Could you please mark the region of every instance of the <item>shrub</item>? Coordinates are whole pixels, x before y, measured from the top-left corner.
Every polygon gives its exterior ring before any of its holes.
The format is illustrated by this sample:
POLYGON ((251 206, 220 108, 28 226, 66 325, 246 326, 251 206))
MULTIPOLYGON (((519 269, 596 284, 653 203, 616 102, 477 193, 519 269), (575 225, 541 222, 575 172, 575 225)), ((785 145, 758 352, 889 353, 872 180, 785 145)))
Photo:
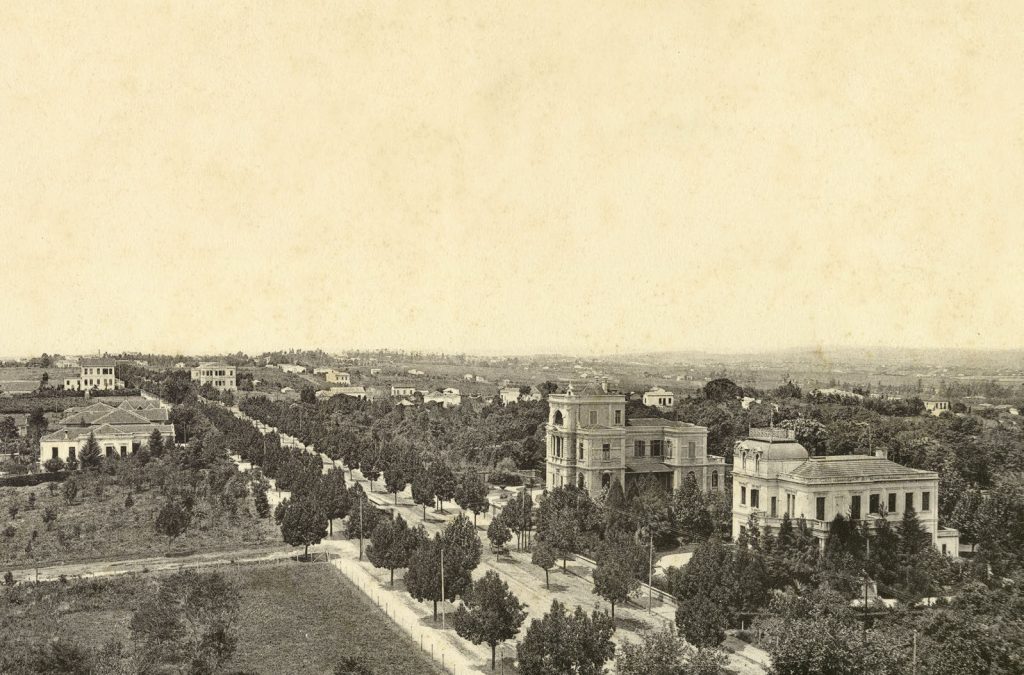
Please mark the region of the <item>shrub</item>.
POLYGON ((11 525, 6 526, 3 531, 4 536, 8 538, 12 538, 16 533, 16 528, 11 525))
POLYGON ((48 472, 52 473, 56 473, 61 471, 65 469, 65 463, 62 459, 58 458, 51 458, 44 463, 44 467, 48 472))
POLYGON ((123 505, 127 508, 132 508, 134 505, 134 501, 133 496, 131 492, 129 492, 126 497, 123 505))
POLYGON ((15 582, 14 577, 12 571, 7 571, 4 576, 4 584, 8 586, 13 586, 15 582))

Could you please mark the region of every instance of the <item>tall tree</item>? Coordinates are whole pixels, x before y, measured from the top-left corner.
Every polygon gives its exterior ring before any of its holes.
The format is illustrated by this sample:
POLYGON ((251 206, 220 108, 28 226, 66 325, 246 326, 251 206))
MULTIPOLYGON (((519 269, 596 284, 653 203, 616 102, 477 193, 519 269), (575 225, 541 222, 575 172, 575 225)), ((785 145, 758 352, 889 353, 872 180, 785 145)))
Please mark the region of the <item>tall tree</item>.
POLYGON ((149 437, 148 436, 147 446, 152 457, 157 458, 162 455, 164 448, 164 441, 161 433, 159 429, 154 428, 149 437))
POLYGON ((455 501, 462 509, 472 511, 474 515, 474 525, 476 525, 476 515, 486 512, 489 507, 489 503, 487 499, 488 490, 486 485, 479 475, 472 471, 466 471, 459 480, 455 495, 455 501))
POLYGON ((481 545, 474 528, 465 516, 460 515, 432 540, 422 543, 412 555, 405 578, 406 586, 413 598, 420 601, 429 600, 434 603, 434 618, 437 619, 437 602, 444 600, 453 600, 464 593, 471 585, 471 572, 480 563, 481 545), (442 558, 444 573, 442 593, 442 558))
POLYGON ((415 549, 410 546, 414 543, 418 544, 404 519, 399 515, 393 520, 382 518, 373 531, 367 551, 367 557, 374 566, 379 568, 388 569, 390 573, 390 585, 394 585, 394 571, 408 566, 410 558, 415 549))
POLYGON ((474 583, 464 597, 464 603, 459 606, 453 617, 453 625, 457 633, 475 644, 486 643, 492 648, 492 671, 495 667, 496 646, 502 642, 514 638, 526 616, 523 606, 509 589, 506 583, 493 571, 488 571, 483 577, 474 583))
POLYGON ((642 556, 631 539, 625 536, 620 535, 607 538, 599 545, 596 557, 597 565, 593 572, 594 592, 609 602, 611 606, 611 617, 614 621, 615 605, 624 601, 639 589, 639 581, 637 577, 639 562, 642 556))
POLYGON ((501 550, 504 549, 505 545, 511 538, 511 533, 504 521, 504 518, 500 515, 493 518, 487 529, 487 536, 493 548, 501 550))
POLYGON ((329 525, 329 534, 333 537, 333 520, 345 518, 349 514, 350 506, 350 498, 343 471, 333 468, 321 477, 318 487, 318 497, 320 505, 323 509, 329 525))
POLYGON ((93 432, 90 432, 86 443, 81 452, 80 459, 82 469, 92 469, 98 466, 101 460, 101 450, 93 432))
POLYGON ((916 555, 931 543, 931 536, 922 526, 912 506, 905 509, 902 519, 900 529, 901 553, 906 556, 916 555))
POLYGON ((284 542, 292 546, 304 546, 304 557, 308 557, 308 547, 319 543, 327 534, 328 528, 327 517, 323 508, 312 499, 306 497, 291 500, 284 512, 280 526, 284 542))
POLYGON ((174 501, 167 501, 159 510, 155 523, 156 531, 160 534, 168 537, 168 547, 179 536, 187 530, 191 520, 191 512, 174 501))
POLYGON ((549 579, 549 569, 554 566, 556 559, 556 550, 545 540, 538 540, 537 545, 533 547, 531 562, 544 570, 545 574, 545 587, 550 590, 549 579))
POLYGON ((412 486, 412 498, 415 503, 422 506, 423 510, 423 520, 426 520, 426 509, 428 505, 432 506, 435 502, 435 495, 434 488, 430 473, 426 469, 420 468, 413 477, 412 486))
POLYGON ((611 639, 614 629, 614 623, 608 614, 596 610, 588 617, 580 606, 570 615, 561 603, 554 599, 548 613, 541 618, 532 621, 523 640, 519 643, 517 651, 519 670, 522 675, 598 675, 603 672, 604 663, 614 656, 615 649, 611 639))
POLYGON ((391 461, 382 473, 387 491, 393 493, 395 503, 397 506, 398 494, 405 488, 409 481, 406 472, 406 468, 400 461, 391 461))
POLYGON ((430 467, 431 479, 435 496, 439 503, 439 510, 443 512, 443 505, 445 501, 449 501, 453 499, 456 491, 457 482, 455 476, 447 462, 443 460, 439 460, 432 463, 430 467))

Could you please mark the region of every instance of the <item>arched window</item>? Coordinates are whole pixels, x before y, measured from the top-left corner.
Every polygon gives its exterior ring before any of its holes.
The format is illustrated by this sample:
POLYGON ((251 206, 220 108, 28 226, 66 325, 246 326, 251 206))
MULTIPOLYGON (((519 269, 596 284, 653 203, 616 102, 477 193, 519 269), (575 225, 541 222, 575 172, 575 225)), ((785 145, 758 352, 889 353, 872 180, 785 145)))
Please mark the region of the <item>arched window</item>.
POLYGON ((585 487, 584 475, 582 473, 578 474, 578 481, 577 479, 578 487, 581 488, 581 489, 585 487))
POLYGON ((609 472, 602 473, 602 489, 606 489, 610 487, 611 476, 609 472))
POLYGON ((553 419, 553 425, 560 426, 564 424, 563 417, 561 411, 556 410, 553 419))
POLYGON ((759 459, 760 455, 755 453, 754 458, 754 471, 757 472, 759 468, 759 459))
POLYGON ((718 486, 718 473, 717 471, 713 471, 711 475, 711 487, 713 488, 717 488, 718 486))
POLYGON ((741 454, 741 466, 744 470, 746 467, 747 459, 747 455, 745 451, 744 450, 741 454))

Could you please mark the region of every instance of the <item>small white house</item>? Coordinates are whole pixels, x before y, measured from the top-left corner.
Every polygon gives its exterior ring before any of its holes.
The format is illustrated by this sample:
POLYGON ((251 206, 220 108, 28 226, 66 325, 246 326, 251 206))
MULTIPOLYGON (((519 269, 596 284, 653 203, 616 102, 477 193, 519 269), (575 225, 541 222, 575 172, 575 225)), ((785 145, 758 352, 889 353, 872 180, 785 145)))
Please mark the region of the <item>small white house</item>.
POLYGON ((306 372, 306 368, 303 366, 295 364, 280 364, 279 366, 282 371, 289 373, 302 373, 306 372))
POLYGON ((674 393, 659 387, 656 387, 651 390, 644 393, 643 398, 643 404, 647 406, 666 408, 674 406, 674 393))
POLYGON ((407 385, 391 385, 391 397, 398 397, 413 396, 416 391, 415 387, 407 385))

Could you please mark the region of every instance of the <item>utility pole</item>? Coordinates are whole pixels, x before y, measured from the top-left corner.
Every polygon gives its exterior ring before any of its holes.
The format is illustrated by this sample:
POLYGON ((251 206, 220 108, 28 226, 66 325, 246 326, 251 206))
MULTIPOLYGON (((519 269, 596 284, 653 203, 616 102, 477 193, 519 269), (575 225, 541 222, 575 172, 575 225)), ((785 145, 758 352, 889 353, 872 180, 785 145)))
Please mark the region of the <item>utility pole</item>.
POLYGON ((362 561, 363 551, 363 519, 362 500, 360 497, 359 502, 359 560, 362 561))
POLYGON ((865 644, 867 640, 866 636, 867 624, 868 598, 868 577, 865 570, 863 571, 864 581, 864 597, 862 633, 862 640, 865 644))
POLYGON ((445 630, 445 609, 443 605, 445 597, 444 576, 444 554, 443 543, 440 552, 441 567, 440 571, 441 575, 441 599, 442 621, 442 630, 445 630))
POLYGON ((649 565, 648 600, 648 612, 652 613, 652 599, 653 591, 652 587, 653 577, 653 528, 650 531, 650 542, 649 565))

